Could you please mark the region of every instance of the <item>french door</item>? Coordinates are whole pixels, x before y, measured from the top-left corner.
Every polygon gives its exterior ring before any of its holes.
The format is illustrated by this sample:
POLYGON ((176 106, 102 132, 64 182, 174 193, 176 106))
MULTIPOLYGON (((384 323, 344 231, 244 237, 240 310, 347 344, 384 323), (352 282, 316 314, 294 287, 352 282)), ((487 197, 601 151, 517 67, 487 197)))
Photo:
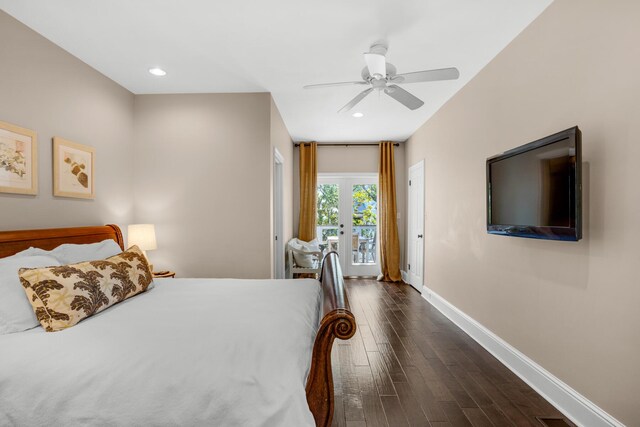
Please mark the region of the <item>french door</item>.
POLYGON ((380 270, 379 265, 378 226, 378 179, 377 174, 345 174, 339 175, 319 174, 317 188, 317 237, 323 249, 336 251, 339 255, 344 276, 377 276, 380 270))

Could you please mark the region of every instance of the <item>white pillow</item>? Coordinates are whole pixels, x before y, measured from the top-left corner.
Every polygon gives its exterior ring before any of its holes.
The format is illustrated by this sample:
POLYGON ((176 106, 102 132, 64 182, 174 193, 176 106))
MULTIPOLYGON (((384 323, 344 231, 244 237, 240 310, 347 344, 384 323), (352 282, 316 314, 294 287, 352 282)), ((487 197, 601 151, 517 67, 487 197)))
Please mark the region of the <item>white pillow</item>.
POLYGON ((62 265, 73 264, 87 261, 102 260, 118 254, 123 251, 120 247, 113 239, 107 239, 100 242, 89 244, 63 244, 50 251, 45 251, 35 248, 29 248, 33 251, 28 255, 49 255, 55 257, 62 265))
POLYGON ((22 255, 18 254, 13 256, 0 259, 0 335, 15 332, 20 332, 38 326, 39 324, 32 307, 20 282, 18 272, 19 268, 34 268, 61 265, 59 261, 52 256, 34 255, 22 255))
POLYGON ((49 251, 46 251, 38 248, 32 247, 27 248, 29 249, 24 250, 13 255, 8 257, 0 258, 0 261, 3 261, 11 259, 20 258, 33 255, 49 255, 49 251))
MULTIPOLYGON (((292 248, 300 251, 307 252, 320 252, 320 248, 316 239, 310 242, 306 242, 296 238, 289 243, 292 248)), ((296 264, 300 267, 309 268, 314 268, 314 262, 317 258, 317 256, 310 254, 302 254, 294 251, 293 253, 296 264)))

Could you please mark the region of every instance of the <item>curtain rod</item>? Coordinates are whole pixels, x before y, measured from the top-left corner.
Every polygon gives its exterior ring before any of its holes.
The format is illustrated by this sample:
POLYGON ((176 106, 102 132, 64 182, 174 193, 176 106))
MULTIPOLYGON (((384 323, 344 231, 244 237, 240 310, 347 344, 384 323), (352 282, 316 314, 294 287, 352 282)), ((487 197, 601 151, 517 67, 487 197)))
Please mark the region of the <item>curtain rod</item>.
MULTIPOLYGON (((342 143, 337 143, 339 144, 334 143, 320 144, 321 143, 317 144, 318 147, 327 146, 340 146, 349 147, 370 146, 379 146, 379 144, 377 143, 354 144, 342 143)), ((295 143, 294 145, 295 147, 299 147, 301 143, 295 143)), ((401 144, 397 143, 392 144, 396 147, 397 147, 401 144)))

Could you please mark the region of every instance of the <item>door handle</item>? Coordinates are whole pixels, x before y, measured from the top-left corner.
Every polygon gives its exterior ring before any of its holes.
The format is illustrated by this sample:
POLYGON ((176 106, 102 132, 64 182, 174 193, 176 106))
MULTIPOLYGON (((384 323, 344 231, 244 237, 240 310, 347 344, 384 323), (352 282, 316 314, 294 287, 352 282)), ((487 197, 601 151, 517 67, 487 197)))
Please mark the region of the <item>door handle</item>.
POLYGON ((340 224, 340 228, 344 228, 344 224, 340 224))
POLYGON ((424 235, 420 234, 419 233, 418 238, 423 238, 423 236, 424 235))
POLYGON ((340 234, 343 235, 344 235, 344 231, 340 231, 340 234))

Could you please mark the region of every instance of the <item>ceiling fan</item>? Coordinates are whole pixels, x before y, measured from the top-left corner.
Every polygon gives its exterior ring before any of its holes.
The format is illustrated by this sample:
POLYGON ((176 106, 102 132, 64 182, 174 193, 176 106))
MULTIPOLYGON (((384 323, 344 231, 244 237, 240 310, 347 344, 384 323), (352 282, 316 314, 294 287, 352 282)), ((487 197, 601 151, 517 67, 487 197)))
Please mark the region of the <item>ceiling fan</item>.
POLYGON ((386 61, 387 46, 383 44, 375 44, 370 47, 370 51, 363 54, 366 64, 361 73, 363 81, 356 81, 320 84, 306 85, 304 89, 356 85, 369 86, 338 111, 339 113, 348 111, 360 102, 375 89, 382 91, 411 110, 415 110, 423 106, 424 102, 397 85, 401 84, 445 80, 453 80, 459 78, 459 72, 457 68, 448 68, 420 71, 401 74, 396 74, 396 67, 386 61))

